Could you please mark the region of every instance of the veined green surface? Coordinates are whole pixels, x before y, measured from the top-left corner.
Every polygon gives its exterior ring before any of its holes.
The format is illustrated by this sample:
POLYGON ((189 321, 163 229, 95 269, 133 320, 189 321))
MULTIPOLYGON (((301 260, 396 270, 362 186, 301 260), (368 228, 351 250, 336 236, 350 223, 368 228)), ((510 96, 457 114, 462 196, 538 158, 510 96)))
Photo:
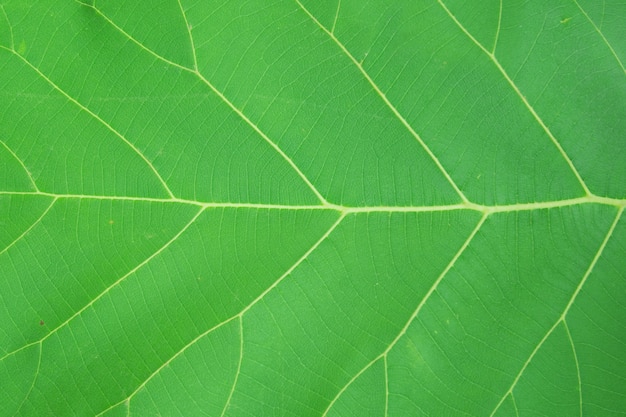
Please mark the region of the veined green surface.
POLYGON ((464 2, 457 0, 288 0, 232 2, 169 0, 147 3, 124 1, 0 0, 0 416, 61 416, 609 416, 626 414, 626 109, 626 7, 617 1, 553 0, 464 2))

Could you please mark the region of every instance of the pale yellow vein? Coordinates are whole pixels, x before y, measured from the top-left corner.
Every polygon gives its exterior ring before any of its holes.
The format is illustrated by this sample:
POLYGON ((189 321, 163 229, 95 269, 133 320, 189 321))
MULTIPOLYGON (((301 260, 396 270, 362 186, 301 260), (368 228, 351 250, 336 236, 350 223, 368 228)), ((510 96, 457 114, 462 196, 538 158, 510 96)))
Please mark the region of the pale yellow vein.
POLYGON ((448 182, 459 196, 463 202, 468 203, 470 202, 457 185, 439 160, 417 132, 413 128, 397 109, 389 100, 370 76, 365 70, 362 65, 347 49, 337 38, 334 34, 322 25, 317 19, 299 0, 295 0, 300 7, 319 28, 327 34, 342 51, 353 63, 373 89, 380 97, 387 106, 401 123, 418 142, 435 164, 439 170, 444 176, 448 182))
POLYGON ((553 325, 535 347, 527 359, 514 379, 510 387, 503 395, 498 403, 495 407, 490 416, 493 417, 508 395, 512 393, 519 380, 536 354, 559 324, 565 320, 567 314, 597 263, 603 252, 615 229, 624 210, 623 206, 618 211, 612 224, 607 233, 594 257, 570 299, 563 312, 553 325))
MULTIPOLYGON (((230 108, 254 130, 267 143, 282 157, 311 190, 322 204, 328 205, 330 204, 289 156, 254 123, 221 92, 208 80, 203 76, 197 67, 197 63, 195 60, 195 48, 194 51, 194 59, 196 68, 188 68, 167 59, 163 57, 144 45, 125 31, 98 9, 90 5, 85 4, 86 6, 91 7, 112 26, 130 40, 142 49, 156 58, 171 65, 194 74, 230 108)), ((187 22, 190 39, 193 45, 193 39, 187 22)))
POLYGON ((17 155, 4 141, 0 140, 0 145, 1 145, 12 155, 14 159, 16 159, 21 166, 25 172, 34 189, 38 192, 40 191, 32 175, 21 158, 20 159, 17 155))
POLYGON ((443 2, 442 0, 437 0, 440 5, 454 22, 467 37, 485 53, 494 64, 534 118, 550 139, 570 168, 587 196, 593 195, 567 153, 536 111, 500 63, 493 53, 487 50, 460 22, 451 12, 443 2))
POLYGON ((603 40, 609 49, 611 53, 621 68, 626 75, 626 70, 624 65, 614 49, 607 39, 604 35, 602 31, 591 18, 578 2, 577 0, 574 0, 574 2, 586 18, 591 24, 594 28, 594 29, 603 40))
MULTIPOLYGON (((150 169, 157 178, 168 195, 172 198, 176 198, 160 174, 149 159, 131 142, 127 139, 119 132, 99 116, 71 96, 57 85, 37 68, 22 56, 15 51, 9 51, 12 53, 22 61, 57 91, 67 99, 99 122, 120 139, 140 157, 150 169)), ((0 46, 1 49, 8 50, 4 47, 0 46)))

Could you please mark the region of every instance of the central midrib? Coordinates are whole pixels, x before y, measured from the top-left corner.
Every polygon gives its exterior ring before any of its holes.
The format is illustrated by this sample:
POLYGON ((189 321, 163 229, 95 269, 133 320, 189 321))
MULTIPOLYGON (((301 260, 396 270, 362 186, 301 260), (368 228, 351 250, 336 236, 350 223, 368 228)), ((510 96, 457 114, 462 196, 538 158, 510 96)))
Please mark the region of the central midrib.
POLYGON ((204 208, 239 208, 285 210, 334 210, 345 214, 356 213, 381 212, 425 212, 463 210, 472 210, 487 214, 496 213, 547 209, 586 204, 599 204, 613 206, 617 208, 626 207, 626 199, 603 197, 593 195, 577 198, 539 202, 488 205, 469 202, 444 205, 405 206, 348 206, 329 203, 314 205, 291 205, 264 203, 205 202, 178 198, 161 198, 118 196, 110 196, 71 194, 62 194, 43 192, 7 192, 0 191, 0 195, 22 195, 43 196, 58 199, 114 200, 126 201, 192 205, 204 208))

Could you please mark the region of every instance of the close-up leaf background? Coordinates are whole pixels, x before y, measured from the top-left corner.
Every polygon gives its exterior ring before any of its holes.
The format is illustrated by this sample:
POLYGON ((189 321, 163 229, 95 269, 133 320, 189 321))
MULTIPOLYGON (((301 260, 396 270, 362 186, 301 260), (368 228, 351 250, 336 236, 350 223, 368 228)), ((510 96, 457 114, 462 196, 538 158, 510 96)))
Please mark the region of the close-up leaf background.
POLYGON ((132 1, 0 0, 0 416, 614 416, 626 414, 626 73, 626 3, 613 0, 487 0, 262 0, 236 1, 184 0, 132 1))

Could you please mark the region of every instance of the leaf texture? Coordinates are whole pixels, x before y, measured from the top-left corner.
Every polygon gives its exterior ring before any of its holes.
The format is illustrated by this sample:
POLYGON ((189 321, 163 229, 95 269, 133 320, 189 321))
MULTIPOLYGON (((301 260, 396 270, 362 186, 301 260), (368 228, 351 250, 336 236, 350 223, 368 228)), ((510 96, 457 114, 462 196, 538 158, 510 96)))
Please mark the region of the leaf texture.
POLYGON ((120 1, 0 0, 0 415, 5 416, 445 416, 618 416, 626 410, 626 173, 626 50, 623 3, 580 0, 463 2, 458 0, 290 0, 231 2, 198 0, 120 1))

